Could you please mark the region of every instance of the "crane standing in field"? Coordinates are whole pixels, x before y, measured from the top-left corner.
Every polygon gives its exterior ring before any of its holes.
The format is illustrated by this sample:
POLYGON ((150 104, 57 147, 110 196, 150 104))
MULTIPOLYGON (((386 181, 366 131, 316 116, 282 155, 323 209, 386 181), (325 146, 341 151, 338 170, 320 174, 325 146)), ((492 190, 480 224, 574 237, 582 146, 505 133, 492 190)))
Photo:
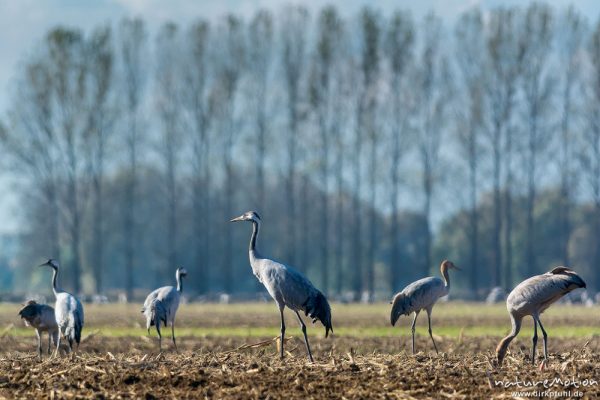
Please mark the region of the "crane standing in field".
POLYGON ((162 287, 155 290, 148 295, 141 311, 146 318, 148 334, 150 331, 150 327, 155 325, 159 338, 159 348, 162 352, 162 338, 160 328, 161 321, 166 326, 171 325, 172 335, 172 341, 177 352, 177 348, 174 330, 175 318, 180 301, 181 295, 183 289, 182 278, 188 274, 185 268, 178 268, 176 271, 176 279, 177 287, 169 286, 162 287))
POLYGON ((56 350, 54 355, 57 355, 60 347, 60 338, 62 334, 68 341, 70 351, 73 351, 73 342, 76 342, 78 348, 81 340, 81 334, 84 323, 84 312, 81 302, 73 295, 58 288, 57 283, 59 264, 54 259, 50 259, 45 263, 40 265, 40 267, 47 266, 53 269, 52 287, 56 299, 55 306, 55 314, 56 322, 60 331, 56 345, 56 350))
POLYGON ((29 300, 19 312, 18 314, 25 322, 26 326, 30 326, 35 328, 38 344, 38 351, 40 358, 42 355, 42 332, 48 332, 48 346, 47 351, 49 355, 51 352, 51 340, 57 345, 59 332, 54 310, 51 306, 44 304, 39 304, 33 300, 29 300))
POLYGON ((286 306, 295 312, 301 327, 309 360, 314 362, 306 332, 306 327, 298 311, 301 310, 312 319, 313 324, 319 319, 325 328, 325 337, 328 337, 329 331, 333 332, 331 320, 331 309, 326 297, 318 290, 312 284, 305 276, 298 271, 288 266, 262 256, 256 249, 256 242, 260 225, 260 217, 255 211, 249 211, 229 222, 248 221, 252 222, 253 230, 249 246, 249 254, 250 264, 254 274, 265 287, 278 306, 281 318, 280 357, 284 358, 284 343, 285 325, 283 312, 286 306))
POLYGON ((431 315, 432 309, 439 298, 448 295, 450 287, 450 282, 448 272, 449 269, 461 270, 448 260, 444 260, 441 264, 440 270, 443 280, 437 277, 429 277, 421 279, 410 284, 399 293, 395 295, 392 301, 391 322, 393 327, 401 315, 408 315, 414 312, 414 317, 411 328, 412 332, 412 353, 415 354, 415 326, 418 315, 421 310, 425 309, 428 315, 429 333, 437 354, 438 352, 436 344, 432 335, 431 322, 431 315))
POLYGON ((534 321, 534 332, 531 362, 535 364, 535 356, 537 341, 537 324, 541 328, 543 335, 544 361, 547 361, 547 334, 540 320, 540 315, 553 303, 572 290, 586 287, 585 283, 580 276, 570 269, 565 267, 557 267, 546 273, 531 277, 522 282, 512 290, 507 299, 507 308, 510 316, 512 327, 511 333, 499 343, 496 350, 498 365, 501 365, 506 354, 509 344, 519 333, 523 317, 530 315, 534 321))

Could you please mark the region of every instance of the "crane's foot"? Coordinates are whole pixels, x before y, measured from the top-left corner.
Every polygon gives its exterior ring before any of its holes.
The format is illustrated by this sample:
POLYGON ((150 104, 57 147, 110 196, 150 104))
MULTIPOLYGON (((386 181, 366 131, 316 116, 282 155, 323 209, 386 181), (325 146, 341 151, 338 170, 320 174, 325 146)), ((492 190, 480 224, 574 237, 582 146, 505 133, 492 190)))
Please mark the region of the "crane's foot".
POLYGON ((549 360, 545 359, 543 360, 542 360, 539 366, 539 371, 544 371, 546 369, 548 362, 548 361, 549 360))

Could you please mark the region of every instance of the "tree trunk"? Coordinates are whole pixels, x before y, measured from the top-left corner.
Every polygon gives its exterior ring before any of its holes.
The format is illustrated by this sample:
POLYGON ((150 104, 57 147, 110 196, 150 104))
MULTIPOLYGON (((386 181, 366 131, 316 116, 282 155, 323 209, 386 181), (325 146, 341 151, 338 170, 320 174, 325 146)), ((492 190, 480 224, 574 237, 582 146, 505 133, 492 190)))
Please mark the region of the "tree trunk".
MULTIPOLYGON (((504 255, 505 289, 508 291, 512 289, 513 284, 512 269, 512 262, 513 258, 512 243, 513 216, 512 205, 513 172, 512 167, 512 156, 513 152, 512 145, 512 132, 507 129, 506 136, 506 147, 505 151, 506 163, 506 172, 504 197, 505 219, 504 235, 505 257, 504 255)), ((500 285, 499 281, 496 285, 500 285)))
POLYGON ((501 159, 501 150, 500 146, 501 134, 501 128, 498 123, 497 123, 494 129, 492 146, 493 160, 493 205, 494 219, 492 235, 492 247, 493 253, 492 266, 491 281, 490 283, 492 287, 498 286, 500 277, 499 272, 502 264, 501 243, 502 218, 501 213, 501 193, 500 189, 501 159))
POLYGON ((470 262, 471 266, 470 281, 470 285, 476 300, 478 296, 478 270, 479 266, 478 257, 478 220, 477 197, 477 153, 474 128, 470 128, 473 130, 469 139, 469 169, 470 203, 471 210, 470 215, 470 262))

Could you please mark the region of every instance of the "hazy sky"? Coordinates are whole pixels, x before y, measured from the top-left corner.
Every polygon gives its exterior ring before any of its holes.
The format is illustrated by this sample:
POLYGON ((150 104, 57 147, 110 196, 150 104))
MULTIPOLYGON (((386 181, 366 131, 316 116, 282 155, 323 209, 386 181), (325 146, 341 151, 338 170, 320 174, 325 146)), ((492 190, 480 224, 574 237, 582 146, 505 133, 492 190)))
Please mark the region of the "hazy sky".
MULTIPOLYGON (((86 29, 102 23, 114 23, 126 16, 139 16, 145 19, 152 30, 164 22, 169 20, 182 24, 201 16, 207 19, 215 19, 228 12, 234 12, 244 17, 250 16, 259 8, 268 8, 275 11, 286 4, 300 3, 315 11, 328 4, 335 5, 343 15, 353 15, 364 5, 371 5, 386 14, 397 8, 411 10, 417 20, 430 10, 434 11, 448 23, 452 23, 460 13, 471 7, 479 5, 484 11, 502 5, 525 5, 529 0, 382 0, 378 1, 360 0, 334 0, 330 1, 308 0, 301 1, 251 0, 104 0, 0 0, 0 119, 4 116, 8 108, 12 81, 20 63, 42 38, 47 30, 56 25, 64 25, 86 29)), ((600 0, 555 0, 547 2, 560 10, 572 3, 593 22, 597 20, 600 9, 600 0)), ((0 198, 0 232, 14 229, 15 199, 10 196, 0 198)), ((6 188, 6 179, 0 176, 0 189, 6 188)), ((0 190, 0 193, 10 193, 10 190, 0 190)))

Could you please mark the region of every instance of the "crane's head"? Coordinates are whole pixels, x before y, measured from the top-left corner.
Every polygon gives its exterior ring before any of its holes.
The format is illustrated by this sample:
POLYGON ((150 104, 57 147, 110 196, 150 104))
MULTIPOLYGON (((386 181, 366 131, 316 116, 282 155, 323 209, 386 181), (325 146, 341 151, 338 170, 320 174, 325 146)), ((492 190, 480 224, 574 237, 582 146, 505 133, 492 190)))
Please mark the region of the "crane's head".
POLYGON ((441 269, 442 271, 451 269, 460 270, 462 269, 454 265, 454 263, 448 260, 444 260, 441 264, 441 269))
POLYGON ((36 315, 37 311, 37 303, 33 300, 29 300, 19 312, 18 314, 21 318, 22 319, 28 319, 32 318, 36 315))
POLYGON ((177 270, 176 275, 180 277, 184 277, 187 276, 187 270, 185 268, 181 267, 180 266, 177 270))
POLYGON ((406 314, 408 303, 407 305, 407 300, 406 296, 403 292, 399 292, 401 293, 396 294, 390 304, 392 304, 392 308, 390 316, 390 322, 393 327, 397 321, 402 314, 406 314))
POLYGON ((56 270, 60 267, 59 266, 58 262, 53 259, 49 259, 47 262, 40 265, 39 266, 39 267, 48 266, 56 270))
POLYGON ((232 219, 231 218, 230 222, 249 221, 255 222, 257 223, 261 221, 260 217, 257 212, 253 211, 249 211, 237 217, 232 219))

